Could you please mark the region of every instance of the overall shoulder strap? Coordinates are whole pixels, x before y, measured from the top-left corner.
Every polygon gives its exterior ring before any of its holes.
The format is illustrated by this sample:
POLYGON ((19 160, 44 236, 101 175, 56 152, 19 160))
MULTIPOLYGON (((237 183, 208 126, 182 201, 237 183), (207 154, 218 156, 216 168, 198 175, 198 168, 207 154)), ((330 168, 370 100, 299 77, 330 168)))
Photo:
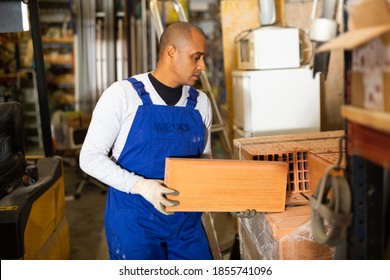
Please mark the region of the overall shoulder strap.
POLYGON ((148 105, 153 104, 150 98, 150 96, 148 92, 146 92, 145 88, 143 83, 132 77, 131 77, 127 79, 132 85, 133 87, 137 92, 140 98, 142 99, 143 105, 148 105))
POLYGON ((191 87, 190 87, 189 91, 189 95, 187 99, 187 102, 186 107, 188 107, 195 108, 197 103, 197 99, 199 95, 199 93, 195 88, 191 87))

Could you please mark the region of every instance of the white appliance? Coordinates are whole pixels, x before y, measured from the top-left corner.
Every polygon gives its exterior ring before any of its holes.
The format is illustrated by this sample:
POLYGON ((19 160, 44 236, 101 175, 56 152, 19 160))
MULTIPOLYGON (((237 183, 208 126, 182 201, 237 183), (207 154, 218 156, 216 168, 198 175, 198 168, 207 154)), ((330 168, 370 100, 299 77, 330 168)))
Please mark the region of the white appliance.
POLYGON ((242 71, 238 70, 232 72, 233 88, 233 104, 234 124, 233 126, 235 138, 241 138, 261 136, 313 132, 320 131, 320 72, 313 78, 313 73, 310 68, 303 68, 272 70, 242 71))
POLYGON ((265 26, 253 30, 249 30, 240 34, 237 38, 238 44, 237 52, 238 56, 238 69, 243 70, 260 70, 273 69, 296 68, 300 67, 302 55, 300 49, 299 30, 298 28, 274 26, 265 26))

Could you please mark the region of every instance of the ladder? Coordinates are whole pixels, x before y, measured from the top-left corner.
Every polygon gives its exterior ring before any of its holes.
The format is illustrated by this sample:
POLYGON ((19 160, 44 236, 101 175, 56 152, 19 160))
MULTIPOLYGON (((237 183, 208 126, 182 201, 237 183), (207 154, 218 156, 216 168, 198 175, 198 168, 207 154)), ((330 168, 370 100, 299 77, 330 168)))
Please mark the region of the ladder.
MULTIPOLYGON (((232 151, 228 135, 219 110, 218 105, 213 94, 208 78, 204 70, 203 72, 202 70, 200 78, 203 89, 202 89, 208 96, 210 100, 212 108, 213 119, 213 123, 211 129, 211 133, 218 135, 225 153, 228 158, 232 158, 232 151)), ((151 0, 150 3, 150 13, 155 30, 159 39, 162 34, 164 29, 158 7, 158 0, 151 0)), ((160 2, 166 1, 170 1, 172 4, 179 17, 180 21, 184 21, 188 22, 186 15, 182 6, 179 0, 159 0, 160 2)))

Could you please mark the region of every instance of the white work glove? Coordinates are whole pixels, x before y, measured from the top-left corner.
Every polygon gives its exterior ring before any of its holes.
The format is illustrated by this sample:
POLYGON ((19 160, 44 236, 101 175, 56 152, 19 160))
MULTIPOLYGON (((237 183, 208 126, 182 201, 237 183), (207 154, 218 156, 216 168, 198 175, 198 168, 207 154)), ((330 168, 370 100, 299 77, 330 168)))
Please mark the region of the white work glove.
POLYGON ((238 212, 233 212, 232 215, 238 218, 242 219, 246 218, 248 219, 252 218, 256 215, 257 211, 253 209, 252 210, 248 209, 247 210, 238 212))
POLYGON ((163 181, 161 180, 146 179, 142 179, 136 183, 133 187, 130 192, 133 194, 138 194, 142 196, 156 208, 160 212, 166 215, 170 215, 174 213, 168 213, 165 209, 166 206, 175 206, 179 204, 179 201, 171 200, 166 198, 166 194, 174 195, 178 195, 178 192, 172 189, 163 186, 163 181))

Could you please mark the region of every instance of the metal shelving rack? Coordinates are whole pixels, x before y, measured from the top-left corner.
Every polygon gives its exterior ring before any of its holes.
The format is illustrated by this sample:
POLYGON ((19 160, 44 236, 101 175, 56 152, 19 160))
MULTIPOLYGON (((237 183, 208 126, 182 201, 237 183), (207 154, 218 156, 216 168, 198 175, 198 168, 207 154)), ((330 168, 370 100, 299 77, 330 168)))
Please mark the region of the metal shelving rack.
MULTIPOLYGON (((390 113, 384 112, 377 112, 355 107, 348 104, 352 94, 349 81, 349 72, 352 68, 352 51, 344 51, 345 74, 344 78, 346 86, 344 96, 346 105, 340 109, 345 120, 345 130, 347 137, 346 155, 347 153, 346 177, 350 185, 352 196, 353 221, 351 226, 348 230, 347 245, 347 259, 360 260, 390 259, 390 148, 390 113)), ((348 12, 344 13, 344 32, 348 31, 348 12)), ((344 0, 345 4, 350 0, 344 0)))
POLYGON ((390 113, 383 113, 379 114, 363 109, 359 109, 348 106, 343 108, 344 114, 347 121, 347 134, 348 144, 347 153, 348 157, 347 166, 347 177, 350 183, 353 200, 353 222, 348 235, 348 246, 347 259, 383 259, 388 252, 390 225, 389 221, 390 213, 389 203, 390 201, 390 183, 389 176, 390 152, 389 148, 390 138, 390 130, 374 128, 372 124, 361 122, 360 118, 363 117, 367 119, 367 115, 376 120, 372 123, 380 122, 386 127, 390 127, 389 117, 390 113))

